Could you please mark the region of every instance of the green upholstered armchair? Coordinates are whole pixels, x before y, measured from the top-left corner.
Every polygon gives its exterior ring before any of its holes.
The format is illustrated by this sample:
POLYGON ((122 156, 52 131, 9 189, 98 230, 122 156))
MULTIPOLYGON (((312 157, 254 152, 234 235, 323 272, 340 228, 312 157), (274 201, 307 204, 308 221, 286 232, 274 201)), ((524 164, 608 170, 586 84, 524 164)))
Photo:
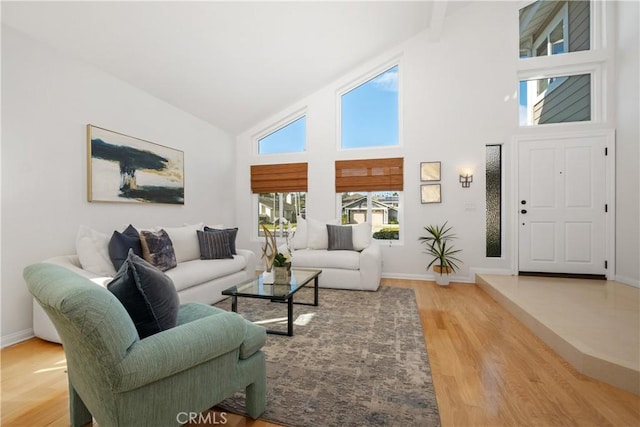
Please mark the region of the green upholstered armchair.
POLYGON ((203 412, 243 388, 246 392, 246 410, 251 417, 256 418, 264 412, 266 397, 266 371, 264 353, 260 350, 266 339, 265 329, 245 320, 239 315, 202 304, 182 304, 180 308, 176 327, 157 333, 141 340, 129 315, 117 298, 106 289, 62 267, 44 262, 27 267, 24 276, 29 290, 53 322, 61 338, 66 357, 69 383, 70 417, 72 426, 80 426, 92 421, 92 415, 100 426, 163 426, 178 425, 186 420, 186 414, 203 412))

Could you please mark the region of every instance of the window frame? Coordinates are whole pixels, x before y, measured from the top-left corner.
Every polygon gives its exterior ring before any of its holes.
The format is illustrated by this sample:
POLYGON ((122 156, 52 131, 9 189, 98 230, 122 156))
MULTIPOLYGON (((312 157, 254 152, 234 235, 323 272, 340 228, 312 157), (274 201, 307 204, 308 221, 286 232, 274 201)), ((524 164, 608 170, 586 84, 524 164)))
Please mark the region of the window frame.
POLYGON ((362 75, 339 88, 336 92, 336 151, 343 152, 357 150, 382 150, 399 148, 403 146, 403 95, 402 60, 401 56, 396 56, 362 75), (342 145, 342 96, 370 81, 394 67, 398 67, 398 91, 397 95, 398 99, 398 145, 372 146, 345 148, 342 145))

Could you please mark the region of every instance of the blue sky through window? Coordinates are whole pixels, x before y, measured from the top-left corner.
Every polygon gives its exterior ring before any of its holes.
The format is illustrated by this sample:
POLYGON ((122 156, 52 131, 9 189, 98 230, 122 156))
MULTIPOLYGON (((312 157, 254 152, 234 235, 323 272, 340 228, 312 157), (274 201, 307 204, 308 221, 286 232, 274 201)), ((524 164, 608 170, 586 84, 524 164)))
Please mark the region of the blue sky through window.
POLYGON ((527 96, 527 81, 520 81, 519 86, 519 118, 520 116, 519 122, 520 126, 524 126, 528 125, 528 119, 527 96))
MULTIPOLYGON (((388 146, 395 146, 399 144, 398 73, 398 66, 396 65, 341 96, 341 142, 342 148, 354 148, 388 146)), ((306 144, 306 115, 258 140, 258 154, 270 154, 304 152, 306 144)))
POLYGON ((306 116, 302 116, 294 121, 266 136, 258 141, 259 150, 259 154, 291 153, 294 152, 304 152, 306 143, 306 116))
POLYGON ((341 104, 341 142, 342 148, 353 148, 387 146, 394 146, 399 144, 398 127, 399 116, 398 109, 398 67, 397 65, 342 95, 341 104))

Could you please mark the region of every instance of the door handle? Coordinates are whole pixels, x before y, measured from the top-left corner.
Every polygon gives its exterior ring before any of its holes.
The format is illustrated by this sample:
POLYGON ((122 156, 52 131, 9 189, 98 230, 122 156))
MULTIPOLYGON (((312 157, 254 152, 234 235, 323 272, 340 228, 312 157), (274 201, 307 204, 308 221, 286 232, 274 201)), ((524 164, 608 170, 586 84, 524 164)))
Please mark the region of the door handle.
POLYGON ((521 214, 526 214, 527 212, 527 210, 523 209, 519 212, 521 212, 521 214))
POLYGON ((526 200, 521 200, 521 204, 524 205, 527 203, 526 200))

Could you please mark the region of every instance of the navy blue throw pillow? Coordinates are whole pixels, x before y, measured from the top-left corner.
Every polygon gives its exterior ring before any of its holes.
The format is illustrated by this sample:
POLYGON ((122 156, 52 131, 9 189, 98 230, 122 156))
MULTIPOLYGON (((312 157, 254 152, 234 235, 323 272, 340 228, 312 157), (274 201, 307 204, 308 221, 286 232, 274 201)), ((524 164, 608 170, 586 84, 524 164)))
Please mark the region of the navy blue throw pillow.
POLYGON ((129 249, 133 249, 133 252, 140 257, 142 257, 142 251, 139 233, 131 224, 122 233, 114 231, 108 245, 110 259, 115 268, 116 271, 118 271, 128 256, 129 249))
POLYGON ((179 307, 179 298, 172 280, 160 270, 135 254, 130 250, 126 259, 112 281, 107 285, 107 289, 115 295, 128 312, 138 332, 138 336, 142 339, 159 332, 176 326, 179 307))

